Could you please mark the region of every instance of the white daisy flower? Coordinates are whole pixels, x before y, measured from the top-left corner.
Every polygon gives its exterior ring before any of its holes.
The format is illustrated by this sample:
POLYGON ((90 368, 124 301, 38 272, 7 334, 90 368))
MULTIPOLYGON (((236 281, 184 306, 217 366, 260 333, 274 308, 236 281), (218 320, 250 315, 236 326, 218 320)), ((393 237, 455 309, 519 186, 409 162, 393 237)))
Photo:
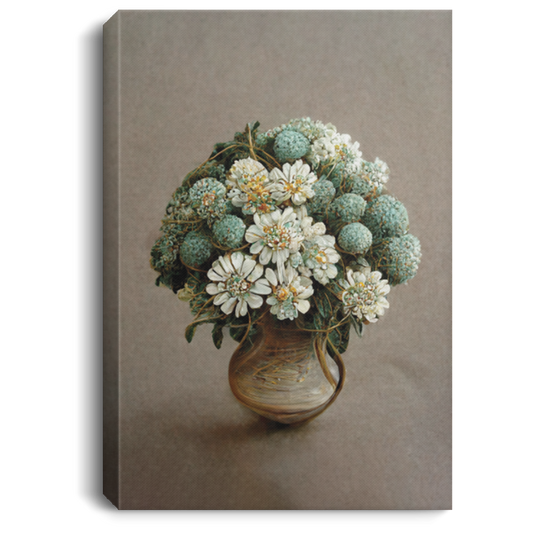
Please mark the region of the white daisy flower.
POLYGON ((312 142, 318 138, 324 136, 327 128, 321 121, 313 121, 308 117, 303 117, 298 119, 292 119, 287 125, 303 134, 312 142))
POLYGON ((245 214, 253 214, 257 212, 267 213, 276 209, 276 200, 271 196, 271 189, 272 184, 267 169, 259 162, 250 158, 235 161, 228 174, 226 185, 230 188, 228 196, 231 200, 233 205, 242 209, 245 214))
POLYGON ((221 305, 222 313, 229 314, 235 311, 236 316, 245 316, 248 312, 248 306, 253 309, 259 308, 263 302, 261 295, 271 294, 271 289, 266 279, 261 277, 263 273, 264 267, 249 256, 238 251, 218 258, 206 275, 214 282, 207 285, 206 292, 211 295, 216 295, 213 305, 221 305))
POLYGON ((387 183, 389 179, 390 172, 390 168, 388 167, 387 163, 383 161, 376 157, 374 162, 374 166, 375 172, 374 170, 373 181, 378 185, 383 185, 387 183))
POLYGON ((254 214, 254 220, 255 224, 249 227, 245 235, 246 242, 253 243, 249 250, 253 254, 260 254, 259 261, 262 265, 266 265, 271 261, 277 264, 280 269, 283 269, 283 265, 291 253, 297 252, 304 238, 300 230, 296 215, 292 207, 288 207, 282 211, 278 209, 270 214, 262 215, 254 214))
POLYGON ((386 163, 378 158, 376 158, 374 163, 368 162, 363 163, 358 173, 361 178, 368 180, 372 184, 374 188, 378 188, 378 190, 389 181, 390 169, 386 163))
POLYGON ((271 190, 272 196, 279 204, 290 199, 294 205, 298 205, 302 204, 315 195, 311 185, 317 181, 317 177, 311 170, 309 165, 305 164, 302 160, 298 160, 292 166, 288 163, 285 163, 282 168, 283 172, 276 168, 271 171, 269 176, 273 184, 271 190))
POLYGON ((311 159, 315 165, 326 160, 335 160, 345 162, 347 171, 352 172, 356 172, 360 167, 362 163, 362 154, 359 150, 359 142, 352 142, 351 136, 347 134, 341 134, 337 132, 336 127, 331 124, 327 124, 325 128, 325 134, 314 142, 311 147, 311 159))
POLYGON ((305 277, 299 277, 297 271, 288 265, 284 274, 277 273, 268 267, 265 272, 265 276, 272 286, 272 294, 267 299, 267 304, 271 305, 271 313, 277 316, 279 320, 289 319, 293 320, 298 317, 298 312, 305 313, 309 310, 310 304, 307 299, 313 294, 312 281, 305 277))
POLYGON ((227 182, 233 187, 239 187, 240 182, 246 182, 262 178, 266 181, 268 181, 268 171, 261 163, 251 158, 244 159, 235 161, 231 168, 227 177, 227 182))
POLYGON ((345 289, 342 293, 342 300, 344 304, 344 310, 345 314, 351 313, 361 321, 366 322, 376 322, 378 316, 383 316, 385 308, 389 308, 389 303, 385 297, 390 291, 390 286, 387 280, 381 280, 381 273, 376 271, 366 275, 361 272, 354 272, 350 269, 347 269, 346 279, 340 282, 341 286, 345 289))
POLYGON ((297 208, 296 207, 295 211, 300 222, 300 229, 306 240, 310 240, 317 236, 323 236, 326 232, 326 227, 324 223, 320 222, 314 223, 314 219, 307 215, 307 211, 305 206, 301 206, 297 208))
POLYGON ((305 250, 302 255, 303 261, 303 265, 299 270, 306 275, 311 275, 320 283, 324 285, 328 284, 330 280, 336 277, 338 272, 335 264, 340 260, 340 256, 335 249, 335 237, 327 235, 316 236, 310 241, 304 241, 305 250))

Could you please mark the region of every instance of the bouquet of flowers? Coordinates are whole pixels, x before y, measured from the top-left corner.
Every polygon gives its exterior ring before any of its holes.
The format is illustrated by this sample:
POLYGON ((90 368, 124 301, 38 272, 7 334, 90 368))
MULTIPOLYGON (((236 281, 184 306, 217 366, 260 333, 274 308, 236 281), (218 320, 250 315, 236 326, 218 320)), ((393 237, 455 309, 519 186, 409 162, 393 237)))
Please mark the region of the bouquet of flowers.
POLYGON ((170 200, 161 227, 162 234, 151 249, 151 267, 159 273, 155 284, 169 287, 182 300, 188 302, 194 318, 184 334, 190 343, 199 324, 212 324, 212 338, 217 349, 221 346, 225 326, 233 339, 241 343, 252 340, 259 320, 267 314, 294 327, 324 335, 329 353, 343 353, 347 348, 351 327, 361 337, 364 325, 377 322, 389 305, 387 296, 392 286, 405 283, 416 275, 421 256, 420 241, 410 233, 407 209, 384 188, 389 178, 389 166, 378 158, 373 162, 364 161, 358 144, 346 134, 340 134, 333 125, 302 117, 265 132, 259 132, 259 123, 249 124, 230 141, 216 144, 210 158, 187 175, 170 200))

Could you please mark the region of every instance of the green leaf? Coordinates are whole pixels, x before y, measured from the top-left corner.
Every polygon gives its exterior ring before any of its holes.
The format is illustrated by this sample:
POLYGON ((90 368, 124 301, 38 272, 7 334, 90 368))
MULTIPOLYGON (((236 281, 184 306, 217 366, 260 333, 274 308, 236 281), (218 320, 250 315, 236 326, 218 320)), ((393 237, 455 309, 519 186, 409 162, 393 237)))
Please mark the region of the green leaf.
POLYGON ((359 337, 362 337, 363 333, 364 327, 363 323, 359 322, 352 314, 351 319, 351 323, 355 329, 356 333, 359 337))
POLYGON ((213 342, 216 348, 220 349, 223 339, 223 333, 222 329, 223 327, 223 323, 217 322, 214 326, 212 332, 212 336, 213 342))
POLYGON ((254 137, 254 140, 257 133, 257 129, 258 129, 260 125, 259 121, 256 121, 253 125, 250 123, 248 123, 248 129, 250 129, 252 136, 253 139, 254 137))
POLYGON ((234 328, 230 327, 229 332, 231 338, 237 342, 240 342, 246 332, 246 328, 242 327, 236 327, 234 328))
POLYGON ((188 343, 192 343, 191 342, 195 334, 198 323, 193 323, 188 326, 187 327, 185 331, 185 337, 188 343))
POLYGON ((317 306, 318 311, 323 318, 327 320, 332 316, 332 310, 331 305, 327 296, 322 290, 315 295, 315 302, 317 306))
MULTIPOLYGON (((350 322, 347 323, 331 331, 328 335, 329 340, 335 347, 340 354, 344 353, 347 349, 349 341, 350 327, 350 322)), ((334 350, 327 344, 328 353, 333 357, 335 353, 334 350)))
POLYGON ((333 311, 331 303, 328 294, 324 292, 322 300, 323 300, 324 309, 326 314, 325 315, 326 318, 329 318, 333 313, 333 311))
POLYGON ((313 317, 313 320, 314 328, 318 330, 322 330, 326 329, 326 322, 325 320, 320 313, 316 313, 313 317))
POLYGON ((338 328, 340 340, 339 338, 339 344, 337 348, 340 354, 344 353, 347 349, 349 341, 350 333, 350 324, 348 321, 346 324, 338 328))
POLYGON ((326 314, 325 316, 324 308, 322 300, 318 294, 316 294, 313 298, 319 313, 320 313, 321 316, 325 318, 326 314))

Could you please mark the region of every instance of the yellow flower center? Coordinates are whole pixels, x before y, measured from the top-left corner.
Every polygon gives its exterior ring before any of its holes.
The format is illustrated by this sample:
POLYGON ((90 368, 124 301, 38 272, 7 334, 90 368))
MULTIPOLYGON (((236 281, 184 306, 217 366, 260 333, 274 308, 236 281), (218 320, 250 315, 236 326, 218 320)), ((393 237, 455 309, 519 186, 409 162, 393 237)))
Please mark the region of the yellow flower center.
POLYGON ((283 301, 284 301, 290 296, 291 292, 290 290, 284 287, 282 287, 277 290, 277 294, 276 295, 278 300, 283 301))
POLYGON ((276 250, 282 250, 286 248, 290 245, 291 239, 291 233, 287 228, 278 226, 278 225, 264 227, 265 239, 266 244, 276 250))
POLYGON ((251 285, 251 283, 246 280, 239 275, 235 274, 227 280, 226 285, 226 289, 232 297, 235 297, 247 293, 251 285))
POLYGON ((316 258, 315 258, 318 263, 325 264, 329 261, 328 260, 326 253, 323 251, 319 251, 316 256, 316 258))
POLYGON ((287 192, 289 192, 293 194, 300 192, 302 189, 303 180, 302 178, 298 176, 292 183, 287 183, 286 188, 287 192))

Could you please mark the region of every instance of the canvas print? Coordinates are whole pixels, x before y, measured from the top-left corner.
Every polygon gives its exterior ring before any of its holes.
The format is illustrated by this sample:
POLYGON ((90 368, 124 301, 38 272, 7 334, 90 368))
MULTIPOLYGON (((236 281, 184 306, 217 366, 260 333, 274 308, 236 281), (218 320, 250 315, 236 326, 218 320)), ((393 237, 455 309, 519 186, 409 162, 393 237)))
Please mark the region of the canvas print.
POLYGON ((120 509, 448 509, 451 505, 451 12, 232 12, 120 11, 104 26, 104 262, 104 494, 120 509))

